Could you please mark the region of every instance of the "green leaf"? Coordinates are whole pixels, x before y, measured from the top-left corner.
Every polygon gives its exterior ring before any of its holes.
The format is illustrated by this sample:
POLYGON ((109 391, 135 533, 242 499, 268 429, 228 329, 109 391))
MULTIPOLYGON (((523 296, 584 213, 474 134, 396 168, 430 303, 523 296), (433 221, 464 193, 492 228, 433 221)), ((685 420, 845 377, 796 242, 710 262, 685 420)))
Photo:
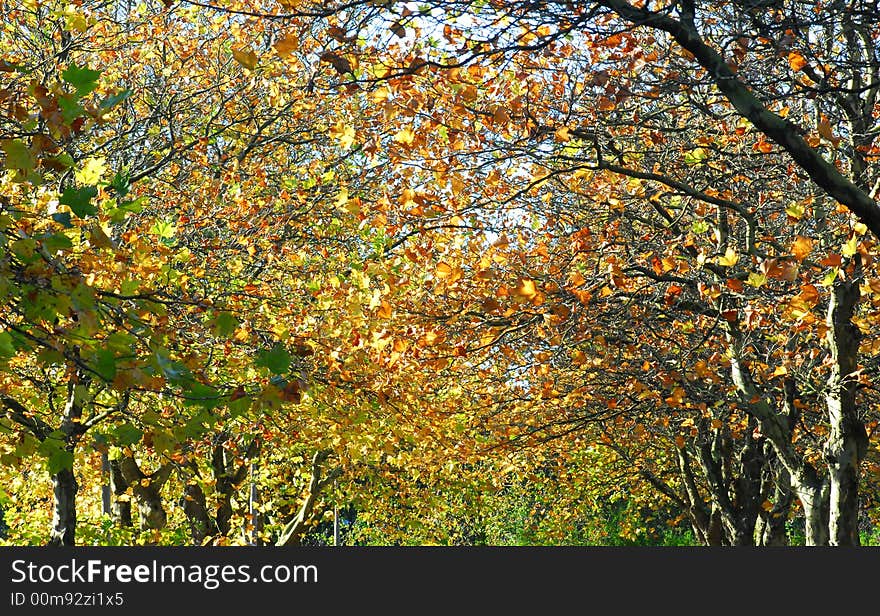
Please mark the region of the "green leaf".
POLYGON ((80 97, 84 96, 96 89, 98 85, 97 81, 100 76, 101 72, 84 67, 79 67, 75 64, 70 64, 66 70, 62 72, 62 79, 76 88, 77 92, 80 97))
POLYGON ((272 372, 276 374, 282 374, 288 371, 291 363, 291 356, 282 344, 276 344, 270 351, 261 351, 257 356, 256 365, 268 368, 272 372))
POLYGON ((227 405, 229 409, 231 418, 235 418, 244 414, 251 406, 253 401, 249 396, 245 395, 237 398, 233 400, 229 397, 227 405))
POLYGON ((685 164, 693 166, 701 163, 708 158, 708 153, 703 147, 698 147, 685 153, 684 160, 685 164))
POLYGON ((62 117, 65 123, 70 124, 77 118, 85 114, 84 108, 79 104, 74 96, 60 96, 56 98, 62 111, 62 117))
POLYGON ((120 288, 121 294, 126 296, 135 295, 139 291, 141 283, 139 280, 133 280, 127 279, 121 283, 120 288))
POLYGON ((5 139, 0 142, 0 147, 6 155, 5 168, 10 169, 24 170, 26 171, 34 169, 35 163, 32 154, 26 145, 20 140, 5 139))
POLYGON ((113 95, 111 95, 103 99, 99 104, 99 108, 103 110, 108 110, 117 105, 131 96, 132 92, 130 89, 125 89, 113 95))
POLYGON ((65 228, 68 229, 73 227, 71 219, 70 213, 66 212, 60 212, 52 214, 52 219, 56 222, 60 224, 65 228))
POLYGON ((68 153, 63 153, 55 156, 44 158, 44 161, 52 162, 63 167, 72 167, 75 163, 73 159, 68 153))
POLYGON ((158 352, 155 357, 164 377, 172 384, 181 384, 191 379, 191 372, 186 366, 179 362, 171 360, 158 352))
POLYGON ((93 186, 87 186, 78 189, 69 187, 64 190, 59 200, 60 204, 68 205, 74 213, 80 218, 97 214, 97 208, 91 203, 91 199, 97 195, 97 188, 93 186))
POLYGON ((17 353, 13 345, 13 340, 11 335, 7 332, 0 332, 0 359, 7 359, 12 357, 17 353))
POLYGON ((73 466, 73 452, 65 450, 64 434, 59 431, 55 431, 47 436, 37 447, 37 451, 46 458, 47 467, 49 474, 55 474, 65 469, 71 469, 73 466))
POLYGON ((213 332, 215 335, 220 337, 227 336, 234 332, 238 325, 238 320, 229 312, 218 312, 213 321, 213 332))
POLYGON ((710 229, 709 224, 701 220, 697 220, 692 223, 692 231, 696 234, 700 234, 704 233, 710 229))
POLYGON ((117 370, 116 365, 116 359, 112 351, 105 349, 101 349, 96 352, 93 367, 100 377, 106 381, 112 381, 116 375, 117 370))
POLYGON ((63 449, 54 449, 49 454, 47 460, 47 468, 49 473, 54 475, 65 469, 69 470, 72 469, 74 460, 74 453, 63 449))
POLYGON ((44 349, 37 355, 37 360, 42 366, 49 367, 53 365, 60 365, 64 363, 65 359, 62 353, 54 349, 44 349))
POLYGON ((51 254, 52 254, 60 250, 70 250, 74 247, 71 239, 61 232, 56 234, 48 235, 41 237, 41 242, 44 248, 51 254))
POLYGON ((194 381, 186 386, 184 395, 186 400, 186 404, 201 406, 206 409, 211 409, 216 407, 221 403, 221 398, 218 392, 214 387, 194 381))
POLYGON ((73 305, 76 310, 82 312, 92 310, 95 306, 95 299, 94 290, 86 284, 80 283, 70 294, 73 305))
POLYGON ((132 445, 140 441, 143 435, 143 432, 129 422, 126 422, 116 427, 111 431, 117 445, 122 446, 132 445))
POLYGON ((10 248, 15 255, 26 262, 30 262, 34 260, 34 253, 36 249, 36 242, 35 238, 22 238, 11 243, 10 248))
POLYGON ((109 185, 116 193, 120 197, 125 197, 130 190, 130 178, 127 172, 120 171, 115 174, 109 185))
POLYGON ((152 435, 153 447, 157 453, 168 453, 173 452, 178 442, 174 435, 170 432, 162 430, 156 430, 152 435))
POLYGON ((173 238, 176 232, 176 226, 169 220, 165 220, 163 221, 156 221, 149 231, 149 232, 158 236, 163 239, 169 239, 173 238))

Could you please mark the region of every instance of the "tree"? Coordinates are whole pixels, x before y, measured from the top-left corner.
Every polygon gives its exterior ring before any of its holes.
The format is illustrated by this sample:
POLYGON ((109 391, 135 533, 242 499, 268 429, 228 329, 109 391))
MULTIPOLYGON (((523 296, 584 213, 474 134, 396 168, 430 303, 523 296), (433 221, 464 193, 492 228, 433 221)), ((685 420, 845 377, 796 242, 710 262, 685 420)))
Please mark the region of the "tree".
MULTIPOLYGON (((451 126, 473 144, 454 147, 451 158, 476 169, 518 158, 534 179, 514 194, 580 174, 594 185, 576 189, 588 199, 612 189, 611 210, 628 196, 651 204, 660 223, 676 230, 682 213, 702 219, 713 210, 717 238, 707 251, 694 244, 634 254, 659 260, 655 271, 641 258, 605 262, 626 288, 623 263, 633 261, 630 276, 684 295, 673 302, 696 318, 720 319, 731 372, 725 377, 785 468, 806 515, 808 543, 857 544, 858 480, 867 447, 866 413, 856 401, 859 387, 870 387, 869 364, 859 362, 861 287, 871 279, 871 240, 859 236, 877 232, 876 179, 868 162, 877 156, 875 121, 878 77, 876 14, 869 4, 835 5, 819 13, 799 4, 778 3, 759 13, 735 3, 707 6, 691 2, 638 6, 612 1, 578 6, 525 3, 426 3, 418 15, 392 5, 347 7, 347 30, 359 31, 361 22, 371 20, 374 49, 347 49, 364 63, 375 48, 400 52, 396 59, 376 59, 387 67, 380 76, 402 91, 400 109, 426 130, 438 125, 451 126), (757 323, 745 324, 746 314, 767 315, 774 305, 745 303, 738 289, 752 273, 795 283, 792 301, 806 307, 815 331, 804 338, 803 323, 788 335, 788 359, 799 357, 806 343, 822 347, 827 373, 803 365, 802 382, 826 381, 816 401, 824 410, 821 462, 795 445, 803 401, 795 379, 784 377, 778 386, 758 382, 754 362, 778 352, 778 340, 768 336, 766 347, 752 345, 757 323), (783 203, 777 181, 791 173, 814 182, 812 190, 799 190, 793 204, 783 203), (701 274, 672 281, 683 267, 663 265, 663 258, 695 260, 701 274), (804 224, 799 233, 778 242, 782 209, 785 215, 804 224), (698 137, 682 139, 682 119, 696 119, 710 129, 698 137), (403 26, 439 35, 388 44, 403 26), (809 294, 823 286, 829 290, 823 303, 809 294), (693 305, 688 288, 698 292, 700 301, 693 305), (630 178, 623 187, 608 177, 630 178), (792 272, 811 255, 815 247, 820 254, 792 272), (428 108, 412 101, 431 101, 428 108)), ((428 141, 416 143, 418 160, 441 161, 440 149, 428 141)), ((539 216, 565 215, 546 208, 532 210, 539 216)), ((436 172, 449 172, 449 167, 435 162, 436 172)), ((625 207, 623 218, 640 214, 625 207)))

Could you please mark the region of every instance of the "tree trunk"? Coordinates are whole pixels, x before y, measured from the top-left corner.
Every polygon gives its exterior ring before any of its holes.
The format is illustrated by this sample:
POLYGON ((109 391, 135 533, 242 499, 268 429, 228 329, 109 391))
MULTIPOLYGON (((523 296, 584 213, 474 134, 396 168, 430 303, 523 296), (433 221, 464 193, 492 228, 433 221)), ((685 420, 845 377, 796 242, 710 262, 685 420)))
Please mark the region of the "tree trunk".
MULTIPOLYGON (((54 503, 52 526, 48 545, 57 546, 74 546, 77 520, 76 501, 78 486, 71 462, 71 468, 65 468, 52 475, 54 503)), ((72 457, 79 439, 84 432, 82 424, 83 402, 78 395, 77 386, 88 389, 91 379, 77 370, 76 377, 67 381, 67 399, 65 403, 60 429, 64 436, 64 448, 72 457)))
POLYGON ((113 494, 112 485, 112 471, 108 454, 106 450, 101 452, 101 471, 102 483, 101 487, 102 507, 102 513, 111 517, 113 512, 112 507, 113 494))
POLYGON ((63 469, 52 476, 54 503, 52 526, 50 533, 50 539, 47 545, 52 546, 74 546, 77 521, 76 506, 76 498, 78 486, 74 473, 72 469, 63 469))
POLYGON ((145 474, 140 468, 135 459, 126 455, 117 461, 126 485, 130 488, 137 507, 140 530, 161 530, 167 523, 167 516, 160 492, 162 487, 169 477, 173 469, 172 464, 165 464, 150 475, 145 474))
POLYGON ((805 519, 805 542, 807 546, 827 546, 830 540, 829 531, 829 489, 828 482, 810 478, 798 477, 792 479, 792 488, 803 508, 805 519))
POLYGON ((312 459, 311 478, 307 493, 296 516, 286 524, 275 544, 277 546, 293 546, 300 545, 304 535, 309 528, 309 524, 320 512, 314 511, 319 495, 339 474, 339 469, 332 470, 326 478, 322 478, 323 472, 323 464, 331 454, 327 449, 315 453, 312 459))
POLYGON ((184 501, 183 508, 189 524, 191 535, 194 545, 203 545, 206 539, 211 533, 213 523, 208 512, 206 500, 204 493, 200 486, 196 482, 191 482, 186 484, 184 491, 184 501))
POLYGON ((130 497, 127 493, 128 484, 123 475, 118 460, 112 460, 109 462, 110 468, 110 487, 114 496, 111 508, 112 516, 116 524, 121 527, 132 527, 131 503, 130 497))
POLYGON ((860 464, 867 450, 868 439, 864 425, 857 412, 855 401, 858 382, 858 357, 861 332, 852 320, 860 296, 858 275, 848 280, 835 283, 829 304, 826 322, 828 326, 827 339, 831 353, 832 365, 826 397, 826 406, 829 418, 830 430, 824 450, 830 478, 829 513, 829 537, 831 545, 859 545, 858 521, 859 507, 859 484, 860 464))
MULTIPOLYGON (((786 526, 794 496, 791 490, 790 474, 783 466, 770 464, 766 471, 766 475, 764 481, 765 487, 762 492, 768 500, 772 498, 772 508, 768 511, 762 508, 756 529, 756 544, 760 546, 789 546, 789 540, 786 526), (773 465, 779 467, 774 469, 773 465)), ((770 460, 774 452, 768 443, 765 447, 765 454, 770 460)))

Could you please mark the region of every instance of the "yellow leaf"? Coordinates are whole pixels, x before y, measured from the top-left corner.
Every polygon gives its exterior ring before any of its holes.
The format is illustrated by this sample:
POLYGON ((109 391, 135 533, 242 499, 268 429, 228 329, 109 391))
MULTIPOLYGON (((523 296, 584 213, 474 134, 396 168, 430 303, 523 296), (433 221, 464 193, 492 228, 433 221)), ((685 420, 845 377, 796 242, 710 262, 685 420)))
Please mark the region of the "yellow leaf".
POLYGON ((344 209, 350 213, 355 215, 360 213, 362 204, 359 197, 355 196, 354 198, 347 200, 344 209))
POLYGON ((453 270, 453 268, 448 264, 444 262, 439 262, 435 270, 435 275, 439 278, 446 278, 450 276, 453 270))
POLYGON ((528 299, 533 299, 537 294, 537 290, 534 281, 527 279, 522 279, 519 285, 516 290, 517 294, 528 299))
POLYGON ((766 283, 767 279, 766 275, 754 272, 751 272, 746 282, 746 284, 756 288, 760 288, 762 286, 766 283))
POLYGON ((792 245, 791 249, 792 253, 798 261, 801 261, 809 255, 812 249, 813 243, 810 239, 802 236, 798 236, 792 245))
POLYGON ((856 254, 858 242, 856 236, 854 235, 843 245, 840 251, 842 255, 846 257, 850 257, 856 254))
POLYGON ((856 234, 861 235, 865 234, 867 231, 867 226, 860 222, 858 222, 853 225, 853 229, 856 234))
POLYGON ((103 157, 93 157, 85 160, 81 168, 75 172, 75 178, 78 183, 85 185, 94 185, 100 181, 106 170, 105 161, 107 160, 103 157))
POLYGON ((732 247, 728 247, 726 250, 724 255, 718 258, 718 264, 722 266, 728 267, 732 266, 736 264, 738 260, 738 256, 735 251, 732 247))
POLYGON ((329 131, 329 136, 338 140, 341 147, 347 149, 351 147, 354 142, 356 133, 353 127, 347 125, 340 119, 329 131))
POLYGON ((385 87, 381 87, 373 91, 370 95, 370 99, 374 104, 378 104, 382 103, 390 97, 391 93, 390 89, 385 87))
POLYGON ((258 60, 257 56, 250 48, 243 46, 232 47, 232 54, 234 59, 241 65, 249 70, 253 70, 257 66, 258 60))
POLYGON ((805 208, 803 204, 796 202, 791 202, 785 209, 787 215, 795 219, 799 219, 803 217, 805 213, 805 208))
POLYGON ((407 127, 399 131, 394 135, 393 140, 404 145, 411 145, 415 138, 415 134, 412 129, 407 127))
POLYGON ((298 48, 299 44, 298 38, 294 33, 289 33, 275 42, 273 46, 276 52, 281 58, 285 58, 298 48))
POLYGON ((559 142, 566 142, 571 140, 568 127, 562 126, 555 131, 554 135, 554 139, 559 142))

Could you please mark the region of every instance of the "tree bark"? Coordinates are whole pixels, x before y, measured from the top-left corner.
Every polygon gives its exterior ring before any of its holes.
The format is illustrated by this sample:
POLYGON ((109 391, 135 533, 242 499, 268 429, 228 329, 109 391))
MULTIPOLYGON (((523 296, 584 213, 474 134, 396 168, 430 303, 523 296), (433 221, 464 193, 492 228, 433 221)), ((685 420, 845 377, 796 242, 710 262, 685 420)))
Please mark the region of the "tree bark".
POLYGON ((52 546, 74 546, 77 522, 76 503, 76 497, 78 490, 78 484, 72 469, 63 469, 52 476, 53 488, 53 513, 52 526, 50 532, 50 538, 47 545, 52 546))
POLYGON ((168 463, 162 465, 154 472, 148 475, 143 472, 134 458, 129 456, 123 456, 118 462, 123 478, 130 488, 137 508, 139 525, 141 530, 158 530, 164 528, 167 523, 167 516, 161 496, 161 489, 170 476, 173 469, 172 465, 168 463))
MULTIPOLYGON (((76 500, 78 484, 72 467, 62 469, 52 476, 53 488, 53 517, 48 546, 72 546, 76 544, 75 537, 77 521, 76 500)), ((82 424, 83 402, 77 392, 77 386, 87 388, 91 382, 90 377, 78 371, 75 377, 70 379, 67 384, 67 397, 63 411, 60 431, 63 435, 64 449, 73 456, 79 439, 85 430, 82 424)))
POLYGON ((206 500, 204 493, 198 483, 192 482, 188 482, 184 489, 184 499, 183 508, 189 524, 191 537, 194 545, 203 545, 206 539, 211 533, 212 528, 214 525, 208 512, 206 500))
POLYGON ((829 508, 829 537, 831 545, 859 545, 858 521, 859 513, 859 486, 860 464, 866 453, 868 442, 867 434, 856 408, 856 391, 858 383, 858 356, 861 333, 852 320, 860 296, 859 287, 859 278, 855 276, 849 280, 836 282, 832 290, 826 321, 828 326, 827 339, 831 353, 832 365, 827 387, 826 404, 830 426, 830 430, 824 449, 830 479, 829 508))
POLYGON ((130 496, 127 493, 128 483, 125 479, 119 465, 119 459, 110 460, 110 486, 114 496, 111 508, 113 518, 117 525, 121 527, 130 527, 133 525, 132 521, 130 496))
POLYGON ((324 450, 315 453, 312 459, 311 478, 307 494, 297 514, 285 527, 276 542, 275 546, 283 546, 300 545, 303 537, 315 515, 314 507, 320 494, 339 474, 338 468, 331 471, 326 478, 322 478, 323 470, 322 465, 331 454, 331 452, 324 450))

